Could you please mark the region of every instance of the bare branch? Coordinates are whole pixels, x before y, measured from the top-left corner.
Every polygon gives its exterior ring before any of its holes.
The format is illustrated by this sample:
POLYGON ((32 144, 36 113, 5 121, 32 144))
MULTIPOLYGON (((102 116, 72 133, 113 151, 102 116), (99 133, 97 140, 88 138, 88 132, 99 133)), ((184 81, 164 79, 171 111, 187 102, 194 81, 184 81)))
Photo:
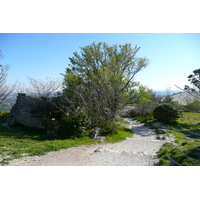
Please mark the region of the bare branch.
POLYGON ((28 93, 29 95, 37 97, 44 97, 46 98, 51 96, 56 92, 60 90, 61 90, 62 84, 61 80, 47 77, 46 76, 45 80, 36 79, 34 78, 28 77, 28 81, 30 86, 28 87, 23 83, 21 83, 18 89, 18 92, 28 93))

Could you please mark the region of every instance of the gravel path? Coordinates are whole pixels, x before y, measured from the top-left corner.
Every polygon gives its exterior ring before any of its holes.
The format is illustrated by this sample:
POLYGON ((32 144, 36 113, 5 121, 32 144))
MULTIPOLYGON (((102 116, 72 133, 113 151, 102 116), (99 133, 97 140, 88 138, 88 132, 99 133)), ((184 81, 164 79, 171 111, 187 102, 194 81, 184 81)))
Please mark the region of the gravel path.
POLYGON ((130 127, 134 132, 133 138, 128 138, 122 142, 111 144, 106 144, 86 145, 62 150, 49 153, 43 156, 24 157, 24 158, 12 160, 9 165, 14 166, 151 166, 158 165, 159 160, 156 157, 156 153, 165 142, 168 142, 168 140, 156 140, 155 131, 144 126, 144 124, 127 118, 125 120, 130 123, 130 127))

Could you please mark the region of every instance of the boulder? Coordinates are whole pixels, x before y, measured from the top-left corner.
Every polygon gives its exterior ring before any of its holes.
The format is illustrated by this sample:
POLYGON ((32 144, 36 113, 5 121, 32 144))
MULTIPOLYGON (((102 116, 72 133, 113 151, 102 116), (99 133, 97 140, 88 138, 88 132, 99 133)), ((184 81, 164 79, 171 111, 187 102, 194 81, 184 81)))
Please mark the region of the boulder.
POLYGON ((34 128, 44 129, 43 120, 46 116, 45 103, 42 99, 33 97, 27 96, 23 93, 19 93, 15 104, 12 108, 8 118, 8 125, 12 125, 19 124, 34 128))
POLYGON ((170 130, 165 129, 161 129, 157 128, 156 131, 157 134, 164 134, 168 132, 170 130))

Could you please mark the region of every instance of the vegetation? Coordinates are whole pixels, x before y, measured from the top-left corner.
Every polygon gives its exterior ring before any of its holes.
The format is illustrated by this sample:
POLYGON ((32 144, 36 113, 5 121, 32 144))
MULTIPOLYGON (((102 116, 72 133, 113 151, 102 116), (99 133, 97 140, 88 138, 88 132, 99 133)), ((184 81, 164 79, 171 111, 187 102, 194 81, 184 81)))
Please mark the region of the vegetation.
MULTIPOLYGON (((0 64, 0 106, 6 101, 9 95, 13 93, 16 87, 17 83, 13 84, 15 85, 9 86, 6 84, 7 73, 10 67, 8 66, 10 65, 4 65, 4 66, 0 64)), ((0 49, 0 61, 4 57, 0 49)))
POLYGON ((160 104, 154 109, 153 114, 154 118, 158 121, 163 122, 168 122, 168 123, 176 121, 177 118, 178 120, 179 114, 178 116, 178 112, 171 104, 163 103, 165 104, 160 104))
POLYGON ((192 101, 188 101, 186 106, 185 109, 186 111, 200 113, 200 99, 195 99, 192 101))
MULTIPOLYGON (((200 113, 192 113, 184 112, 182 116, 181 117, 177 119, 176 123, 170 124, 172 123, 164 123, 166 129, 171 130, 163 135, 162 133, 162 137, 167 137, 171 135, 176 138, 174 143, 165 143, 162 147, 157 153, 160 158, 160 165, 171 165, 194 166, 200 166, 200 113)), ((144 116, 133 118, 147 123, 155 122, 156 121, 151 114, 146 116, 144 116)), ((159 139, 160 135, 158 135, 159 139)))
POLYGON ((116 135, 116 133, 112 134, 108 134, 105 139, 104 141, 109 143, 113 143, 122 141, 126 139, 126 138, 130 138, 133 137, 133 133, 131 129, 126 128, 122 128, 116 135))
POLYGON ((138 83, 138 87, 134 89, 133 90, 134 103, 133 101, 134 108, 131 111, 130 109, 129 115, 130 117, 143 116, 153 112, 154 109, 157 105, 161 99, 158 97, 156 95, 152 90, 145 86, 142 86, 144 85, 138 83))
POLYGON ((196 95, 200 97, 200 94, 197 92, 200 92, 200 69, 197 69, 192 72, 194 73, 188 76, 188 80, 192 86, 192 87, 186 85, 184 89, 189 92, 195 92, 196 95))
MULTIPOLYGON (((30 88, 24 87, 19 89, 27 91, 41 100, 37 106, 34 102, 35 111, 30 114, 43 113, 45 117, 44 122, 46 130, 40 130, 19 126, 15 126, 10 129, 4 126, 0 126, 0 160, 1 164, 6 164, 9 160, 24 156, 43 155, 48 152, 86 144, 92 144, 104 141, 98 140, 91 140, 90 135, 96 127, 100 128, 101 136, 105 136, 104 142, 118 142, 132 136, 132 131, 126 128, 122 119, 116 117, 118 111, 128 105, 134 105, 134 109, 128 115, 147 124, 158 121, 163 123, 170 131, 166 133, 166 136, 172 135, 176 138, 175 143, 166 143, 158 153, 161 165, 200 165, 200 135, 199 131, 200 127, 200 101, 196 100, 189 102, 185 106, 173 101, 172 97, 168 94, 162 103, 160 98, 156 96, 152 90, 138 82, 133 82, 134 76, 149 64, 149 60, 146 57, 140 58, 136 56, 140 48, 136 46, 132 48, 131 44, 109 46, 107 43, 95 43, 81 48, 80 53, 74 52, 73 57, 69 57, 70 63, 65 72, 62 91, 52 98, 52 94, 59 90, 61 85, 59 81, 47 78, 45 82, 33 78, 29 78, 30 88), (187 111, 180 116, 177 110, 187 111), (51 134, 46 134, 49 130, 51 134)), ((0 65, 0 103, 1 107, 9 95, 15 89, 16 85, 9 87, 5 84, 7 73, 9 69, 8 65, 4 66, 0 65)), ((185 86, 184 90, 195 97, 199 98, 200 86, 200 68, 187 77, 193 87, 185 86)), ((0 125, 4 123, 9 113, 0 111, 0 125)), ((0 51, 0 59, 2 55, 0 51)))
MULTIPOLYGON (((122 140, 126 139, 126 137, 131 137, 134 135, 130 129, 124 128, 125 126, 123 119, 116 119, 120 122, 124 124, 119 131, 115 134, 110 134, 106 136, 105 141, 101 141, 100 139, 92 140, 89 135, 85 135, 81 137, 73 137, 66 139, 48 138, 44 130, 35 129, 22 126, 15 126, 10 129, 4 126, 0 126, 0 164, 5 165, 9 163, 9 160, 15 159, 26 156, 44 155, 48 152, 53 151, 57 151, 61 149, 66 149, 71 147, 75 147, 83 145, 89 145, 97 143, 108 142, 118 142, 122 140)), ((0 124, 5 123, 9 112, 4 112, 0 111, 0 124)))
POLYGON ((81 48, 81 53, 73 52, 74 56, 69 58, 71 63, 64 74, 64 88, 60 97, 61 100, 58 106, 66 116, 70 115, 79 116, 80 112, 84 112, 90 119, 91 124, 91 128, 100 127, 104 134, 110 134, 111 131, 117 132, 118 128, 115 119, 117 111, 129 103, 133 103, 134 94, 134 89, 137 84, 133 80, 134 76, 140 71, 148 65, 148 59, 135 57, 140 48, 136 46, 132 49, 131 44, 119 45, 114 45, 110 46, 105 43, 92 44, 81 48))

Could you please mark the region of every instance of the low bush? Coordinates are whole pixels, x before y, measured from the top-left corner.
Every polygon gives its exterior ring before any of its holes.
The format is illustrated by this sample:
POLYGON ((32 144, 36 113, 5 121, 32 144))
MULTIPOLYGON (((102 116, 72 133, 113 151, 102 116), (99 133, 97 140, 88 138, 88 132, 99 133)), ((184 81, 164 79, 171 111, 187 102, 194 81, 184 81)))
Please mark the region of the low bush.
POLYGON ((119 131, 121 127, 121 126, 120 124, 113 121, 105 121, 100 124, 101 131, 100 129, 100 134, 104 135, 111 134, 117 134, 119 131))
POLYGON ((177 101, 173 101, 169 103, 174 107, 174 108, 178 110, 182 110, 185 111, 185 107, 177 101))
POLYGON ((158 121, 163 122, 167 122, 169 123, 174 122, 179 118, 178 111, 170 104, 164 103, 159 105, 154 109, 153 114, 154 118, 158 121))
POLYGON ((193 112, 200 113, 200 100, 198 99, 193 100, 191 103, 191 101, 187 102, 186 109, 186 111, 191 112, 193 112))
POLYGON ((5 121, 8 117, 9 113, 8 111, 1 111, 0 109, 0 119, 1 121, 5 121))
POLYGON ((47 130, 52 130, 53 134, 54 137, 59 138, 63 138, 80 137, 87 134, 89 129, 91 128, 91 123, 90 119, 84 111, 80 111, 75 115, 76 114, 71 114, 64 116, 59 120, 53 119, 55 120, 47 120, 46 123, 47 130))

